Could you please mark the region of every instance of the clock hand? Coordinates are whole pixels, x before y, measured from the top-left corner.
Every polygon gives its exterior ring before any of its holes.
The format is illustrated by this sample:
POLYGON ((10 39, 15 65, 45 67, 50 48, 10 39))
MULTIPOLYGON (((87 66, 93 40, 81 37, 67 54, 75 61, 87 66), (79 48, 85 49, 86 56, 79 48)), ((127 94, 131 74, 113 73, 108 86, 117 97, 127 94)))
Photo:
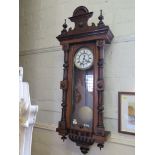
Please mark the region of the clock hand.
POLYGON ((83 55, 83 61, 82 59, 83 65, 83 67, 85 62, 86 58, 85 60, 85 55, 83 55))
POLYGON ((85 65, 86 64, 90 62, 87 58, 86 60, 86 55, 84 55, 83 60, 84 63, 85 61, 85 65))
POLYGON ((85 60, 85 56, 84 54, 83 61, 85 60))

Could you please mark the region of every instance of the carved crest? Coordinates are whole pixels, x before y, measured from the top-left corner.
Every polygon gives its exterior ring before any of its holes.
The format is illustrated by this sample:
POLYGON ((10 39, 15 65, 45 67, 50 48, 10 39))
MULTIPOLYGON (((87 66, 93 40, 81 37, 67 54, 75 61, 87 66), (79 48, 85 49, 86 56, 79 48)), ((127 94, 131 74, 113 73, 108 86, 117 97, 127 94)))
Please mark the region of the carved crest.
POLYGON ((93 13, 94 12, 89 12, 87 8, 83 6, 79 6, 78 9, 77 7, 73 13, 73 16, 69 18, 71 21, 75 23, 75 29, 84 28, 82 27, 87 27, 88 26, 88 22, 87 24, 89 18, 92 17, 93 13))

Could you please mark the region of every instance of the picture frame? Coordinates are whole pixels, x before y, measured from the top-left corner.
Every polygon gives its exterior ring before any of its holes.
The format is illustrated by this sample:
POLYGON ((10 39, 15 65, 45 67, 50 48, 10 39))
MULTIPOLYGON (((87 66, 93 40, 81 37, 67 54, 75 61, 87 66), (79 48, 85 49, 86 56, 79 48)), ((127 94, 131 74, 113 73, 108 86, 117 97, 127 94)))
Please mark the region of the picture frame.
POLYGON ((126 134, 135 135, 135 92, 118 92, 118 132, 126 134))

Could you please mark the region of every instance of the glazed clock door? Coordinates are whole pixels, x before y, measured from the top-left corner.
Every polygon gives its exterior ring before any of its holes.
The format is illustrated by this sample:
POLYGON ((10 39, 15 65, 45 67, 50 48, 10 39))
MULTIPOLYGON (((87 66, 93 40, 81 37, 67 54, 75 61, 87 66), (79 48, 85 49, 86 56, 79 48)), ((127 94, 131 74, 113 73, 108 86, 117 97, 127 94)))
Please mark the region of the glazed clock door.
POLYGON ((75 48, 74 49, 72 63, 72 89, 71 112, 71 128, 79 129, 83 130, 92 131, 93 123, 93 106, 94 100, 93 96, 94 88, 94 51, 92 47, 84 45, 85 46, 79 46, 75 48))

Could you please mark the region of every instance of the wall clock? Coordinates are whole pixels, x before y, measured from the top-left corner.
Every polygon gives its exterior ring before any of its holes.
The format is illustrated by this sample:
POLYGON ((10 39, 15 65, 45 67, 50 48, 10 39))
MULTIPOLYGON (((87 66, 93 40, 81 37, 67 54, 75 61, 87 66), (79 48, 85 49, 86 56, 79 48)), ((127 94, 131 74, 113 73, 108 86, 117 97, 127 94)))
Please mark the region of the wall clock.
POLYGON ((96 26, 93 22, 91 26, 88 25, 88 19, 93 16, 93 12, 89 12, 87 8, 83 6, 79 6, 73 11, 73 16, 69 18, 75 25, 74 29, 70 28, 67 30, 66 19, 63 25, 63 29, 60 34, 57 38, 62 46, 64 53, 64 70, 63 79, 60 83, 60 87, 63 91, 62 102, 62 112, 61 119, 56 130, 62 137, 63 141, 68 137, 80 147, 82 153, 85 154, 89 151, 89 147, 95 142, 99 144, 97 145, 100 149, 103 148, 105 142, 110 134, 110 132, 105 130, 103 119, 103 99, 104 85, 103 74, 104 50, 105 44, 110 44, 114 36, 113 35, 109 27, 104 24, 103 19, 102 10, 98 18, 99 22, 96 26))

